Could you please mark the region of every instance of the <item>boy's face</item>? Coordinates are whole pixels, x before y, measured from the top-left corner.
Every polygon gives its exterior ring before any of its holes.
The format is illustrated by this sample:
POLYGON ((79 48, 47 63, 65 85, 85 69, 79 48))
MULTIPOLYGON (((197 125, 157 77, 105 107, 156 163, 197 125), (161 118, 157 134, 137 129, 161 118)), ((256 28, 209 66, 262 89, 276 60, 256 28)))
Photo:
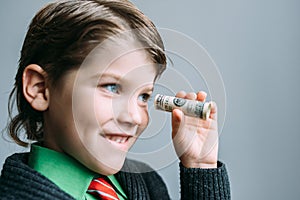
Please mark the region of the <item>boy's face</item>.
POLYGON ((145 50, 139 50, 129 51, 124 52, 120 51, 116 54, 110 51, 106 51, 101 57, 103 59, 93 59, 87 62, 78 70, 68 72, 56 88, 50 89, 50 105, 44 116, 45 126, 45 146, 58 151, 64 152, 70 155, 92 170, 102 174, 113 174, 120 170, 124 162, 127 152, 134 143, 138 137, 146 127, 149 121, 147 101, 152 92, 155 78, 157 73, 156 67, 147 56, 145 50))

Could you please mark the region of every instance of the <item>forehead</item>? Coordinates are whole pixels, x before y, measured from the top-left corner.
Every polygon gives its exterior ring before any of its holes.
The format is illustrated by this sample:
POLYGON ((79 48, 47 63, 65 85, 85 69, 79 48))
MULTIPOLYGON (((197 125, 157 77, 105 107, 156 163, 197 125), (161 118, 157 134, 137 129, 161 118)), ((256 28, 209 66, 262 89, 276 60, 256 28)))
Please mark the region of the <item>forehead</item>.
POLYGON ((128 77, 137 78, 141 77, 145 78, 148 75, 156 75, 156 67, 154 63, 149 58, 145 50, 139 49, 124 54, 112 61, 106 68, 102 70, 103 74, 113 74, 118 75, 122 78, 128 77))
POLYGON ((157 65, 151 60, 149 53, 145 49, 138 45, 133 45, 123 44, 121 45, 111 45, 110 48, 101 46, 101 47, 97 49, 88 56, 78 71, 79 73, 79 78, 81 77, 85 79, 90 77, 99 78, 103 77, 104 78, 111 77, 121 80, 136 80, 140 82, 144 80, 153 82, 157 74, 157 65))

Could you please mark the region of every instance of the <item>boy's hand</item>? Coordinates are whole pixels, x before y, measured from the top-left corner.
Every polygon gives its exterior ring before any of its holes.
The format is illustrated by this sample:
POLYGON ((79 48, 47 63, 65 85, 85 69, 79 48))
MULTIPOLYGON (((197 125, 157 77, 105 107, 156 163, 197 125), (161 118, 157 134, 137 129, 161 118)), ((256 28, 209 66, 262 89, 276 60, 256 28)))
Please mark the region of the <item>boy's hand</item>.
MULTIPOLYGON (((191 168, 217 168, 218 150, 218 138, 217 115, 217 108, 215 103, 211 101, 211 112, 209 118, 205 120, 197 118, 186 116, 180 110, 174 109, 172 113, 172 134, 173 142, 176 152, 182 163, 184 167, 191 168)), ((177 93, 176 97, 190 99, 192 100, 205 101, 207 95, 205 92, 191 93, 186 93, 182 91, 177 93)))

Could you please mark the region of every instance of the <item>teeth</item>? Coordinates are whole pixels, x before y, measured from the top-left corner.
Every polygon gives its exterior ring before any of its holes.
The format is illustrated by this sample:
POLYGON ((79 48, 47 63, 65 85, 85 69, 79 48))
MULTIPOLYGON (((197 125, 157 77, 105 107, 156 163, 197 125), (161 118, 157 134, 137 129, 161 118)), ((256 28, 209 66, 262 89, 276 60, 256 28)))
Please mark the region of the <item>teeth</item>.
POLYGON ((106 136, 107 139, 115 142, 123 144, 124 143, 127 141, 127 137, 112 136, 106 136))
POLYGON ((121 143, 125 143, 126 142, 126 138, 123 138, 121 141, 121 143))
POLYGON ((121 138, 117 138, 115 141, 118 143, 121 143, 122 138, 121 140, 121 138))

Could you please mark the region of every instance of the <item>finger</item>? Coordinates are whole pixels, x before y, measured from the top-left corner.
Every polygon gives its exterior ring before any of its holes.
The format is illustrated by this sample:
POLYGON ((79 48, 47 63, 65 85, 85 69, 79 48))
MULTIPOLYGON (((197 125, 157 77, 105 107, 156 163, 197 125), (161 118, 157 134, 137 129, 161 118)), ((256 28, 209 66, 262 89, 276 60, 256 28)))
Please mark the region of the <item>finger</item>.
POLYGON ((184 91, 179 91, 176 95, 176 97, 181 98, 185 98, 186 94, 186 92, 184 91))
POLYGON ((203 91, 201 91, 197 93, 197 100, 203 102, 204 102, 207 96, 207 93, 203 91))
POLYGON ((208 120, 202 120, 199 124, 198 128, 201 128, 209 130, 217 130, 218 124, 217 120, 210 119, 208 120))
POLYGON ((217 104, 215 102, 211 101, 210 104, 211 104, 211 108, 210 117, 208 118, 215 119, 216 121, 217 117, 217 104))
POLYGON ((186 99, 195 100, 197 97, 196 93, 192 92, 188 93, 187 93, 185 97, 186 99))
POLYGON ((183 115, 184 115, 181 110, 177 109, 174 109, 172 112, 172 138, 174 138, 178 132, 180 128, 180 125, 183 119, 183 115))

